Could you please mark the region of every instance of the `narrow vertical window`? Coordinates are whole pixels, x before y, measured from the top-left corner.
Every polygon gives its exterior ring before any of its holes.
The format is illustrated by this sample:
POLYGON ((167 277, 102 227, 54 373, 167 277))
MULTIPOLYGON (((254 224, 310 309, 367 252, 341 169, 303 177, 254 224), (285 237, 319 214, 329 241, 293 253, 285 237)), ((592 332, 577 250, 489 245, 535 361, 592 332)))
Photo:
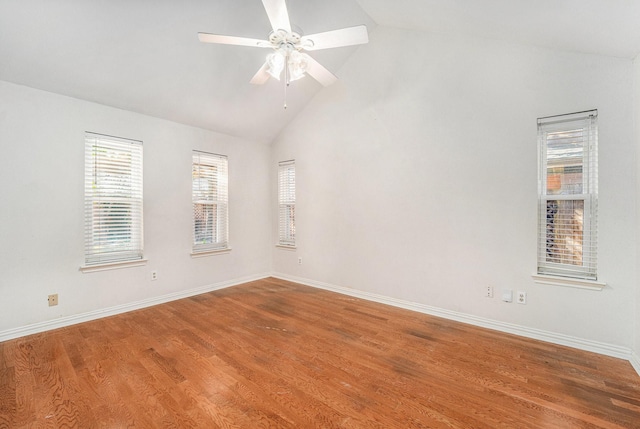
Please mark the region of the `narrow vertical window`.
POLYGON ((295 247, 295 235, 296 231, 295 222, 295 205, 296 201, 295 188, 295 161, 279 162, 278 175, 278 195, 279 211, 278 234, 278 245, 295 247))
POLYGON ((597 237, 598 171, 597 148, 598 139, 597 118, 597 110, 538 119, 539 167, 539 193, 538 216, 539 220, 538 247, 538 274, 562 276, 588 280, 597 280, 597 237))
POLYGON ((143 194, 142 159, 143 151, 142 142, 91 133, 85 133, 85 265, 91 265, 138 260, 143 258, 143 194))
POLYGON ((192 249, 194 253, 228 249, 228 161, 226 156, 194 151, 192 157, 192 192, 193 214, 193 244, 192 249))

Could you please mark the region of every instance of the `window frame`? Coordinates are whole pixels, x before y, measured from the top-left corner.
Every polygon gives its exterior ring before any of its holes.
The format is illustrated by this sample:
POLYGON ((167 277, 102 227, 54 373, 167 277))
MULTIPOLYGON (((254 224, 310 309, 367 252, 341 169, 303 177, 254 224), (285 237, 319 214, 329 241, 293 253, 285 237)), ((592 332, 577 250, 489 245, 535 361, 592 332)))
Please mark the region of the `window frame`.
POLYGON ((538 118, 538 214, 537 275, 533 277, 540 283, 573 285, 601 288, 605 284, 598 282, 597 261, 597 227, 598 205, 598 113, 596 109, 570 114, 538 118), (548 201, 581 201, 583 206, 582 211, 582 235, 580 243, 581 264, 566 263, 549 261, 550 246, 548 201), (548 183, 550 163, 548 153, 549 135, 574 132, 579 130, 582 134, 581 182, 579 192, 549 193, 548 183))
POLYGON ((228 211, 229 205, 228 198, 229 194, 228 187, 228 156, 202 151, 192 150, 192 211, 192 256, 198 256, 229 251, 229 218, 228 211), (200 223, 208 215, 216 219, 209 225, 200 223), (199 188, 205 179, 208 190, 199 188), (203 237, 201 243, 199 237, 203 237))
POLYGON ((143 230, 143 141, 134 140, 95 133, 86 131, 85 136, 84 219, 84 251, 85 265, 80 269, 85 272, 143 264, 144 237, 143 230), (116 205, 121 209, 113 209, 116 205), (111 209, 105 207, 111 205, 111 209))
POLYGON ((282 161, 278 163, 278 239, 277 246, 288 248, 296 248, 296 224, 295 220, 296 196, 295 189, 296 175, 295 160, 290 160, 286 161, 282 161))

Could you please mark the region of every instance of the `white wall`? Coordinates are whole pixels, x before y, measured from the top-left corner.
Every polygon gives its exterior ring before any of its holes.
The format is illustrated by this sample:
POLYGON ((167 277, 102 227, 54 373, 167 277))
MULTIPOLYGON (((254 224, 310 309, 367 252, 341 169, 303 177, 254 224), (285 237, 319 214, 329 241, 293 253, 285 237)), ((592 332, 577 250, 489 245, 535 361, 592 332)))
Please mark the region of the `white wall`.
POLYGON ((263 215, 269 210, 269 147, 202 130, 4 82, 0 82, 0 321, 0 336, 13 329, 139 302, 170 294, 177 294, 197 288, 264 275, 270 271, 270 243, 269 218, 263 215), (89 131, 140 140, 144 143, 144 222, 146 266, 85 274, 78 271, 83 262, 83 215, 84 131, 89 131), (230 180, 230 243, 233 250, 228 254, 196 259, 191 259, 191 152, 193 148, 228 155, 230 180), (59 293, 59 306, 47 307, 47 294, 59 293), (149 273, 155 269, 158 273, 158 280, 151 282, 149 273))
MULTIPOLYGON (((640 54, 634 61, 634 86, 633 90, 634 100, 634 118, 635 132, 634 139, 636 148, 640 146, 640 54)), ((632 362, 637 372, 640 373, 640 285, 636 282, 635 288, 636 292, 634 346, 633 350, 634 354, 632 362)), ((637 254, 638 258, 635 265, 640 268, 640 176, 638 173, 636 184, 636 223, 638 227, 636 238, 637 254)), ((640 151, 636 152, 637 172, 640 172, 640 151)))
POLYGON ((297 159, 297 252, 274 250, 274 271, 283 275, 386 296, 478 317, 631 349, 633 335, 634 303, 637 298, 636 248, 631 237, 636 237, 635 195, 628 192, 636 182, 636 145, 632 122, 632 62, 628 60, 553 51, 486 40, 455 38, 377 27, 369 44, 361 47, 338 73, 341 81, 320 93, 273 144, 272 169, 279 160, 297 159), (600 140, 600 230, 599 279, 610 285, 602 292, 535 284, 531 277, 536 267, 536 216, 537 170, 536 118, 595 108, 599 110, 600 140), (498 295, 502 288, 527 291, 527 305, 501 303, 498 295), (495 299, 482 297, 486 285, 496 288, 495 299))
MULTIPOLYGON (((203 130, 11 84, 0 83, 0 336, 17 328, 126 305, 219 283, 262 276, 271 270, 275 272, 499 321, 614 345, 640 351, 640 292, 637 287, 640 250, 630 237, 640 237, 637 213, 640 132, 633 133, 633 80, 640 81, 640 65, 627 60, 545 50, 490 41, 446 37, 380 27, 339 72, 340 82, 322 91, 270 147, 203 130), (593 108, 600 111, 600 279, 610 284, 601 292, 534 284, 536 241, 536 117, 593 108), (83 262, 83 142, 84 130, 144 140, 145 248, 147 266, 87 274, 77 271, 83 262), (227 154, 230 162, 230 206, 231 254, 199 259, 191 259, 190 157, 192 148, 227 154), (298 251, 275 250, 274 193, 277 161, 296 158, 298 251), (528 305, 504 304, 498 297, 501 287, 528 292, 528 305), (58 292, 61 305, 48 308, 46 296, 58 292), (485 285, 495 286, 496 299, 482 297, 485 285), (159 272, 159 280, 150 282, 153 269, 159 272), (630 198, 630 183, 638 185, 630 198)), ((640 95, 636 95, 636 121, 640 122, 640 95)))

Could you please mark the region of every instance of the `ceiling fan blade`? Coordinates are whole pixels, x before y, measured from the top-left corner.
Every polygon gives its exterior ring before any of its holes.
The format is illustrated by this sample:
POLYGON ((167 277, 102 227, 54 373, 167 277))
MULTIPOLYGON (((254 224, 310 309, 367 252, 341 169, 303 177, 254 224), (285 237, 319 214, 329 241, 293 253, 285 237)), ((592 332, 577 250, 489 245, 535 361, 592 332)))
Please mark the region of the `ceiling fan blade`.
POLYGON ((310 51, 331 48, 369 43, 367 28, 364 24, 359 26, 351 27, 320 33, 304 36, 301 39, 301 43, 304 49, 310 51))
POLYGON ((338 78, 332 73, 313 58, 307 55, 307 64, 306 73, 315 79, 324 86, 328 86, 334 83, 338 78))
POLYGON ((204 33, 200 32, 202 33, 198 33, 199 41, 207 43, 213 43, 235 45, 270 48, 272 47, 270 42, 265 40, 256 39, 241 37, 204 33))
POLYGON ((267 72, 268 66, 267 62, 263 64, 263 65, 254 76, 251 80, 250 82, 251 84, 260 85, 264 84, 268 79, 271 75, 267 72))
POLYGON ((275 32, 281 29, 285 30, 289 33, 291 32, 291 28, 290 21, 287 9, 285 0, 262 0, 264 6, 271 24, 274 32, 275 32))

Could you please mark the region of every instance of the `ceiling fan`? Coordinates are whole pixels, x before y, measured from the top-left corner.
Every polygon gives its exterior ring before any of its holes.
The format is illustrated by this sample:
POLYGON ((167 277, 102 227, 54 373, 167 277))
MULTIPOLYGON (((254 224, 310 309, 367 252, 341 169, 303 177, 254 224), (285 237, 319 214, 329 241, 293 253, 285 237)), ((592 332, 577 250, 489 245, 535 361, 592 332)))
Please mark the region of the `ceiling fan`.
POLYGON ((301 78, 308 74, 324 86, 328 86, 337 80, 336 76, 314 59, 302 51, 310 51, 368 43, 367 27, 363 25, 304 36, 292 31, 285 0, 261 0, 264 6, 273 30, 270 34, 268 40, 204 33, 198 33, 200 42, 248 46, 273 49, 273 52, 268 55, 265 63, 258 71, 251 80, 252 84, 264 84, 270 76, 280 80, 283 70, 285 74, 285 90, 290 82, 301 78))

